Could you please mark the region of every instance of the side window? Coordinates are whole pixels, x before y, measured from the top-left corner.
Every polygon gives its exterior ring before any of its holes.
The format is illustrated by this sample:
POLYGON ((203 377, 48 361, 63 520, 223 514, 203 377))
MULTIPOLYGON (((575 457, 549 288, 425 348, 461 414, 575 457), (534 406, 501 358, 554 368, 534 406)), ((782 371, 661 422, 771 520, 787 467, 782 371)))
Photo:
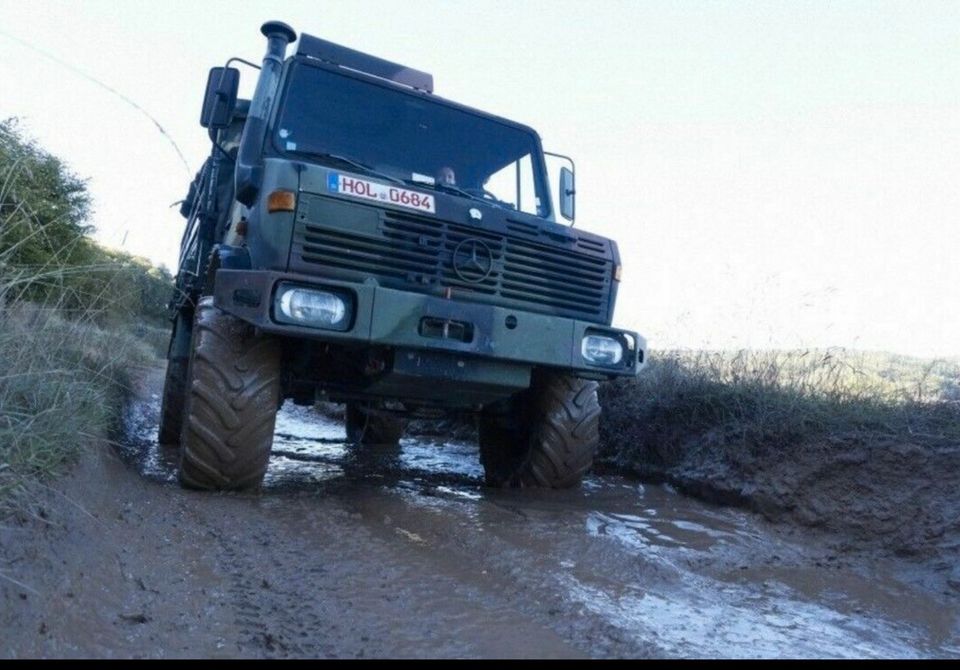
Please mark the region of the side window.
POLYGON ((486 179, 483 187, 486 192, 485 197, 493 197, 502 203, 529 214, 539 215, 542 209, 541 204, 536 192, 532 156, 528 154, 506 165, 486 179))
POLYGON ((483 186, 485 193, 485 197, 493 197, 502 203, 510 205, 516 210, 517 205, 516 192, 517 170, 516 163, 511 162, 487 178, 483 186))
POLYGON ((520 191, 519 198, 521 211, 535 215, 539 214, 539 205, 534 182, 534 174, 531 156, 529 154, 520 159, 518 167, 520 176, 520 191))

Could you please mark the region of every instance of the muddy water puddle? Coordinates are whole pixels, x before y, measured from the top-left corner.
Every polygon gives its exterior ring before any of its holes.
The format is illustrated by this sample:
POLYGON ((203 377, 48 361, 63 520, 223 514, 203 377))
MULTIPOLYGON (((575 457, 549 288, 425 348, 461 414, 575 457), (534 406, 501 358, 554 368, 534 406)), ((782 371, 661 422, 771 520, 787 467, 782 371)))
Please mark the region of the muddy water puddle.
MULTIPOLYGON (((835 554, 825 543, 798 530, 771 526, 752 514, 703 504, 661 486, 645 486, 617 477, 591 475, 580 489, 569 491, 495 491, 484 488, 475 444, 431 438, 405 438, 398 449, 367 452, 346 443, 343 426, 310 410, 286 405, 278 417, 274 447, 262 497, 312 496, 334 496, 358 511, 359 524, 389 519, 397 539, 425 548, 424 560, 478 589, 498 590, 497 574, 509 575, 511 588, 543 596, 522 606, 535 614, 539 604, 561 618, 569 631, 596 629, 617 642, 612 653, 629 656, 632 649, 669 657, 920 657, 960 655, 960 617, 955 600, 941 600, 911 584, 901 563, 835 554)), ((167 484, 175 483, 176 453, 155 443, 157 398, 130 406, 127 417, 128 434, 121 449, 144 477, 167 484)), ((577 639, 593 639, 590 632, 577 639)))

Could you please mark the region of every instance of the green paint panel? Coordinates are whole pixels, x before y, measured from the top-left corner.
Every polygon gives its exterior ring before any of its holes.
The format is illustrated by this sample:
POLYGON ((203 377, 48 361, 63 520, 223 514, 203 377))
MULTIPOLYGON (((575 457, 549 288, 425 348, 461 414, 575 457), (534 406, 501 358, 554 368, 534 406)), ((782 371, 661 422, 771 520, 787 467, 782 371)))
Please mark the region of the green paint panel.
POLYGON ((297 215, 299 219, 308 223, 317 223, 326 228, 330 228, 357 234, 377 235, 380 219, 379 212, 375 209, 342 202, 337 200, 301 193, 299 201, 297 215))

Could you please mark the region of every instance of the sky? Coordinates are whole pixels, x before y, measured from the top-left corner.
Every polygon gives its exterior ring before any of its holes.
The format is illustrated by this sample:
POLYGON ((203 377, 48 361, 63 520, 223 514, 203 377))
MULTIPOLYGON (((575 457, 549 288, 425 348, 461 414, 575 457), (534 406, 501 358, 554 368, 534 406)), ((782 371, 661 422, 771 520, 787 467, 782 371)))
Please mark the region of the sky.
MULTIPOLYGON (((848 347, 933 357, 960 354, 960 2, 802 1, 563 0, 368 2, 76 1, 0 0, 0 118, 18 117, 27 133, 90 182, 98 240, 174 267, 183 223, 173 208, 210 149, 198 122, 207 70, 235 55, 259 63, 266 45, 258 27, 268 19, 284 20, 296 29, 432 73, 437 94, 536 127, 547 149, 575 157, 577 166, 577 226, 618 240, 625 272, 614 323, 644 334, 653 348, 848 347), (142 108, 142 112, 83 75, 92 77, 142 108)), ((255 78, 245 70, 240 93, 251 93, 255 78)))

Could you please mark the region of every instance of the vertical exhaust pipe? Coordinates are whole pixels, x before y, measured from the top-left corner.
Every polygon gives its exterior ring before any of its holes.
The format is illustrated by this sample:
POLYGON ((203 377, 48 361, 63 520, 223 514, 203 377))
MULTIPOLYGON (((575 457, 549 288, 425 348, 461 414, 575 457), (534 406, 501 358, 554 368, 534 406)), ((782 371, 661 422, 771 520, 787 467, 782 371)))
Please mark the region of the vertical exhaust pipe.
POLYGON ((261 27, 261 32, 268 40, 267 52, 264 57, 265 66, 268 59, 276 62, 279 66, 283 62, 287 45, 297 39, 297 35, 293 28, 283 22, 275 21, 265 22, 261 27))
POLYGON ((262 25, 261 32, 267 39, 267 48, 240 142, 236 171, 235 186, 236 199, 248 207, 255 203, 263 178, 262 151, 265 139, 267 118, 277 92, 282 68, 288 44, 297 39, 297 33, 288 25, 278 21, 270 21, 262 25))

